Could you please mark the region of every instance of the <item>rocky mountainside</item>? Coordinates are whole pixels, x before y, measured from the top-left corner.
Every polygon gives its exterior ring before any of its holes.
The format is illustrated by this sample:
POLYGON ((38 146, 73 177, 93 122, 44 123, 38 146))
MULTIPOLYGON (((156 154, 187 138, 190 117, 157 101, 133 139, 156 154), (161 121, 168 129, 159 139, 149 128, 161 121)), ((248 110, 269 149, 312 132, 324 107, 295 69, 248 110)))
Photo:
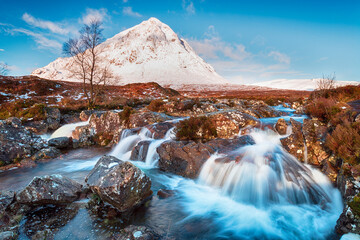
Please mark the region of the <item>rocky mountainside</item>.
MULTIPOLYGON (((182 39, 167 25, 155 18, 151 18, 138 25, 119 33, 98 46, 102 50, 103 64, 111 63, 110 64, 116 78, 115 85, 120 85, 129 83, 150 82, 156 82, 162 85, 173 86, 188 84, 224 84, 229 82, 217 74, 213 67, 200 58, 186 41, 182 39)), ((35 70, 32 74, 46 79, 70 81, 80 81, 76 79, 72 79, 71 74, 68 70, 71 66, 72 62, 72 58, 59 58, 47 66, 35 70)))

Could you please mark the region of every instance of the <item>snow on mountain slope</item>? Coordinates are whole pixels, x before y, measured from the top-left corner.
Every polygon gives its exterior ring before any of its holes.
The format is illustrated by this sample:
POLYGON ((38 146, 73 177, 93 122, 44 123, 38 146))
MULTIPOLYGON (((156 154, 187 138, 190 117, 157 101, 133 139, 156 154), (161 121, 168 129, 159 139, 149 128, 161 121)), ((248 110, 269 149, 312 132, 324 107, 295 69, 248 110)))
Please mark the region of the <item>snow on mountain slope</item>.
MULTIPOLYGON (((112 70, 117 79, 115 83, 117 85, 140 82, 156 82, 160 84, 175 87, 179 85, 194 84, 225 84, 229 82, 216 73, 213 67, 200 58, 185 40, 179 38, 175 32, 167 25, 155 18, 151 18, 138 25, 124 31, 107 40, 98 46, 102 51, 101 55, 105 60, 104 65, 109 62, 112 70)), ((72 58, 59 58, 45 67, 34 70, 32 74, 47 79, 69 81, 79 81, 79 79, 72 79, 71 74, 68 70, 72 63, 72 58)))
MULTIPOLYGON (((311 91, 317 88, 317 84, 320 79, 290 79, 292 80, 284 79, 278 79, 274 80, 261 82, 251 84, 249 85, 257 86, 273 88, 281 89, 298 90, 304 90, 311 91)), ((336 81, 336 86, 355 85, 359 85, 360 83, 360 82, 352 81, 336 81)))

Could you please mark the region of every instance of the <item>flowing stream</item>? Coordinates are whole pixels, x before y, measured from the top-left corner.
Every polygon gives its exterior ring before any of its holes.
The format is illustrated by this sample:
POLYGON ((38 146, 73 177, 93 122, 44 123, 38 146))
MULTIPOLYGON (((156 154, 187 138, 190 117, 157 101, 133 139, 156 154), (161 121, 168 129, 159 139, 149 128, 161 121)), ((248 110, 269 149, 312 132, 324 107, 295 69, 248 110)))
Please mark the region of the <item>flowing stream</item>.
MULTIPOLYGON (((57 173, 65 175, 83 183, 85 177, 102 155, 109 154, 129 162, 132 149, 142 141, 149 141, 148 149, 140 148, 140 153, 145 155, 145 162, 132 161, 151 178, 154 195, 148 206, 138 209, 128 224, 143 225, 149 226, 167 239, 309 239, 339 239, 334 232, 334 227, 343 207, 339 191, 333 187, 325 175, 310 166, 301 163, 282 148, 280 142, 280 136, 271 130, 254 129, 249 133, 255 141, 254 145, 243 146, 229 153, 212 155, 203 166, 198 178, 193 180, 161 172, 157 168, 158 155, 156 150, 163 142, 173 138, 173 129, 169 130, 163 139, 154 139, 148 129, 144 128, 137 133, 130 131, 123 131, 120 142, 112 149, 94 148, 73 150, 56 159, 30 169, 19 169, 0 173, 0 190, 17 190, 27 185, 34 176, 57 173), (175 190, 174 195, 163 200, 155 194, 160 189, 175 190)), ((120 221, 111 223, 95 218, 85 209, 81 209, 75 217, 57 232, 55 239, 102 239, 120 230, 125 225, 120 221)), ((266 124, 276 122, 276 118, 263 120, 266 124)), ((28 239, 23 232, 19 239, 28 239)))

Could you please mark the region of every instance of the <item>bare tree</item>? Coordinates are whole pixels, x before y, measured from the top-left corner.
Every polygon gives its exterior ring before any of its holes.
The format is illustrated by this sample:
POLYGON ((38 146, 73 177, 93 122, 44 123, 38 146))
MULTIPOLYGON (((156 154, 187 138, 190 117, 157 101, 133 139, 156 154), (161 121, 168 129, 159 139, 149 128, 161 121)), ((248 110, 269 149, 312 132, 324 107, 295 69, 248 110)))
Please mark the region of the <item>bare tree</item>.
POLYGON ((0 63, 0 75, 4 76, 8 74, 9 72, 9 66, 5 63, 0 63))
POLYGON ((71 72, 74 78, 81 79, 83 83, 83 88, 84 94, 88 102, 88 107, 93 108, 101 91, 111 80, 113 76, 109 66, 100 55, 102 51, 98 46, 103 41, 102 28, 102 22, 98 20, 93 20, 88 24, 84 24, 83 28, 79 31, 80 35, 79 38, 69 39, 63 46, 63 53, 72 57, 72 63, 68 70, 71 72))
POLYGON ((321 92, 326 92, 328 90, 334 89, 336 84, 336 77, 334 72, 333 74, 325 75, 320 79, 318 80, 317 85, 317 90, 319 90, 321 92))

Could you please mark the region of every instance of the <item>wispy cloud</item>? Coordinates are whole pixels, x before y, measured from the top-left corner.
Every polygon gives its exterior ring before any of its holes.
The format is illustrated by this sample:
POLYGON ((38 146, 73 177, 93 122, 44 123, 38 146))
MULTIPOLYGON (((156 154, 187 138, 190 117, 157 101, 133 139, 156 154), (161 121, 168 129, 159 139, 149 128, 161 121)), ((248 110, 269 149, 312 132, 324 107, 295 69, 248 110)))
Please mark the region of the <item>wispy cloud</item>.
POLYGON ((124 7, 123 10, 123 14, 128 16, 135 17, 142 17, 142 15, 140 13, 136 12, 133 11, 132 7, 124 7))
POLYGON ((281 63, 283 63, 289 65, 290 63, 290 57, 289 57, 285 54, 281 53, 277 51, 272 51, 267 55, 270 57, 272 57, 277 61, 281 63))
POLYGON ((214 26, 210 25, 201 39, 188 39, 188 41, 195 51, 198 54, 211 64, 220 74, 229 80, 238 83, 249 83, 264 80, 269 80, 280 77, 299 76, 303 76, 304 73, 296 71, 290 68, 291 58, 287 55, 277 50, 265 51, 270 46, 265 46, 265 40, 261 37, 256 38, 256 42, 249 42, 250 45, 256 44, 262 46, 257 52, 252 51, 250 52, 245 45, 239 42, 227 42, 220 37, 214 26))
POLYGON ((250 52, 247 52, 244 45, 240 44, 232 44, 222 41, 215 30, 214 26, 208 26, 208 31, 204 34, 205 38, 200 40, 196 39, 190 39, 188 40, 190 44, 199 55, 205 58, 210 59, 217 59, 225 57, 231 59, 240 61, 251 56, 250 52))
POLYGON ((0 52, 4 52, 5 50, 4 49, 0 49, 0 52))
POLYGON ((190 15, 194 15, 196 12, 196 11, 193 1, 189 0, 182 0, 182 7, 186 12, 186 13, 190 15))
POLYGON ((107 10, 103 8, 99 9, 93 9, 90 8, 86 9, 86 13, 83 16, 81 20, 82 23, 86 24, 90 24, 92 20, 93 21, 95 20, 98 21, 103 21, 107 19, 108 18, 107 11, 107 10))
POLYGON ((51 32, 64 35, 68 34, 70 31, 70 29, 65 28, 61 26, 60 25, 60 24, 45 20, 38 19, 27 13, 24 13, 22 17, 23 20, 30 25, 44 29, 50 30, 51 32))
POLYGON ((10 32, 11 34, 20 33, 24 34, 28 36, 31 36, 37 44, 38 44, 39 48, 49 48, 55 50, 60 51, 62 47, 62 44, 55 40, 49 38, 45 36, 45 34, 36 33, 32 31, 25 29, 20 28, 18 29, 11 29, 10 32))

